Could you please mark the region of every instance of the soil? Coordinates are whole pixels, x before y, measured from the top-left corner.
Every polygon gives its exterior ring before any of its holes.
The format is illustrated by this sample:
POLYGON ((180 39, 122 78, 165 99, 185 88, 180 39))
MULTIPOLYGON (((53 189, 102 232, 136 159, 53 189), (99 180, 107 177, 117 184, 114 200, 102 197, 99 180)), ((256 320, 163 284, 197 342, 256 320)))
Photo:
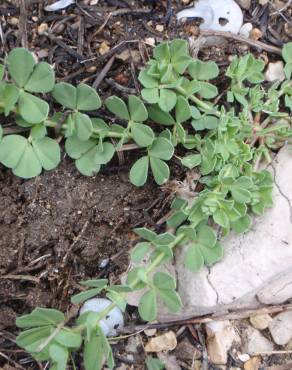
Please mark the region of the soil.
MULTIPOLYGON (((113 282, 118 281, 120 274, 128 268, 128 252, 135 239, 133 228, 143 226, 157 227, 157 222, 166 212, 170 198, 150 181, 143 189, 132 186, 128 179, 128 171, 138 153, 128 153, 95 176, 88 178, 80 175, 71 160, 65 157, 57 170, 46 172, 34 179, 26 181, 17 178, 8 170, 0 167, 0 363, 7 370, 16 368, 37 369, 41 368, 15 346, 15 316, 30 312, 35 306, 54 307, 64 311, 68 310, 70 296, 81 289, 79 282, 87 278, 107 277, 113 282)), ((44 6, 55 1, 29 0, 3 0, 0 5, 0 58, 4 58, 7 52, 17 46, 29 47, 39 58, 54 64, 58 81, 66 81, 74 84, 82 82, 95 85, 101 72, 112 56, 117 55, 110 69, 97 88, 102 98, 112 94, 126 95, 138 91, 137 74, 151 54, 152 48, 149 43, 177 37, 198 37, 199 31, 195 23, 189 22, 182 26, 177 25, 172 14, 184 6, 182 1, 158 1, 100 0, 97 5, 91 5, 89 0, 80 1, 62 11, 49 13, 44 11, 44 6), (48 34, 42 33, 41 27, 48 29, 48 34)), ((277 14, 272 6, 259 6, 258 1, 252 0, 250 10, 245 11, 245 20, 260 28, 263 34, 261 41, 278 46, 289 40, 291 33, 291 9, 277 14)), ((234 41, 220 46, 215 46, 196 51, 202 59, 215 60, 222 66, 226 66, 231 55, 247 53, 250 47, 234 41)), ((173 163, 174 175, 184 178, 183 170, 173 163)), ((265 59, 271 57, 265 52, 255 52, 265 59)), ((8 130, 12 123, 0 119, 8 130)), ((111 119, 103 112, 99 113, 103 119, 111 119)))

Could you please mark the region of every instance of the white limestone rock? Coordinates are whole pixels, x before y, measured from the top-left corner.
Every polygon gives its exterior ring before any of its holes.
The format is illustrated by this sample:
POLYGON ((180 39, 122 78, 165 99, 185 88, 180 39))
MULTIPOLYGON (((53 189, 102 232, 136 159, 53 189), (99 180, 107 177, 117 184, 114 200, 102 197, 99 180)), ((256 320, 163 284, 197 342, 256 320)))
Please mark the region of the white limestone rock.
POLYGON ((288 343, 292 337, 292 311, 286 311, 288 312, 283 312, 275 316, 272 322, 270 323, 269 328, 271 334, 275 343, 279 345, 284 345, 288 343))

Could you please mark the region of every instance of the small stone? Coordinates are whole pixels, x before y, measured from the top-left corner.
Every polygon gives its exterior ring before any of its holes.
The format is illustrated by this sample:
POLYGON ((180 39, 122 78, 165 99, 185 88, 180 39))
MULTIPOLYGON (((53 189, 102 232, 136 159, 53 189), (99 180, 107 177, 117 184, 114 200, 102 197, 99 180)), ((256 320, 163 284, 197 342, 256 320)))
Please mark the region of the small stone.
POLYGON ((268 0, 259 0, 259 4, 261 5, 265 5, 270 1, 268 0))
POLYGON ((151 37, 147 38, 145 38, 145 42, 146 44, 151 46, 155 46, 155 39, 151 37))
POLYGON ((137 353, 138 351, 138 347, 142 347, 142 341, 140 335, 130 336, 125 347, 125 352, 130 353, 137 353))
POLYGON ((244 344, 244 351, 250 355, 256 354, 264 352, 269 352, 273 350, 273 344, 266 338, 256 329, 253 329, 255 328, 249 326, 246 330, 245 333, 246 339, 245 337, 244 344))
POLYGON ((96 72, 97 68, 95 65, 93 65, 89 67, 85 70, 87 71, 85 72, 92 73, 96 72))
POLYGON ((250 358, 251 357, 247 354, 240 354, 237 356, 240 361, 243 362, 247 362, 250 358))
POLYGON ((97 5, 99 1, 100 0, 91 0, 90 3, 90 5, 97 5))
POLYGON ((240 34, 241 35, 247 38, 251 37, 250 36, 250 34, 253 28, 252 23, 245 23, 241 28, 239 32, 240 34))
POLYGON ((255 329, 262 330, 266 329, 273 320, 268 314, 262 314, 264 315, 259 315, 251 316, 249 320, 250 320, 250 322, 255 329))
POLYGON ((284 81, 285 79, 284 67, 284 63, 281 61, 276 61, 278 62, 270 63, 269 63, 268 67, 265 73, 265 77, 266 81, 272 82, 277 81, 284 81))
POLYGON ((292 337, 292 311, 287 311, 289 312, 283 312, 275 316, 269 326, 269 329, 275 343, 279 345, 283 345, 287 344, 292 337))
POLYGON ((202 362, 198 360, 195 360, 192 368, 194 370, 201 370, 202 368, 202 362))
POLYGON ((233 327, 229 321, 222 321, 220 322, 213 322, 206 325, 207 335, 208 336, 207 341, 207 347, 209 356, 212 363, 219 365, 224 365, 227 363, 228 355, 228 351, 232 345, 233 342, 239 340, 238 336, 235 331, 233 327))
POLYGON ((263 35, 261 30, 257 28, 254 28, 250 33, 250 37, 252 40, 256 40, 255 41, 260 39, 263 35))
POLYGON ((164 28, 164 26, 162 25, 156 25, 155 29, 157 30, 155 31, 162 32, 163 32, 164 28))
POLYGON ((184 361, 191 361, 194 359, 200 359, 202 355, 200 351, 193 346, 190 342, 188 338, 185 338, 179 342, 174 352, 177 358, 178 359, 184 361))
POLYGON ((259 357, 254 357, 252 358, 246 362, 244 364, 244 370, 258 370, 261 363, 261 358, 259 357))
POLYGON ((175 349, 177 345, 177 341, 174 331, 170 331, 154 338, 151 338, 149 342, 146 344, 145 349, 146 352, 156 352, 167 351, 171 351, 175 349))
POLYGON ((41 35, 45 34, 45 33, 48 29, 48 25, 47 23, 43 23, 39 25, 37 29, 39 35, 41 35))
POLYGON ((99 53, 102 55, 106 54, 110 49, 110 47, 109 47, 107 42, 105 41, 103 41, 100 46, 99 49, 99 53))
POLYGON ((10 17, 12 18, 8 18, 7 22, 9 22, 7 23, 14 26, 18 25, 19 21, 20 20, 16 17, 10 17))
POLYGON ((145 328, 144 333, 149 337, 156 335, 157 331, 157 329, 153 328, 155 329, 146 329, 145 328))
POLYGON ((251 0, 237 0, 238 4, 244 9, 249 9, 251 5, 251 0))

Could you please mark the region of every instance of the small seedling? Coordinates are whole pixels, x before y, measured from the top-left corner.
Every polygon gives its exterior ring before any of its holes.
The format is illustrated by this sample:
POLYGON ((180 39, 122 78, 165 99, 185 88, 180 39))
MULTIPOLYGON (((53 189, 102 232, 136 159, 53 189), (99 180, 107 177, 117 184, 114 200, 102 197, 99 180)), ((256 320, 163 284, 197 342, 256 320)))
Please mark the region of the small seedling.
MULTIPOLYGON (((277 150, 291 139, 292 81, 292 42, 283 47, 286 81, 270 84, 264 83, 264 63, 250 55, 235 58, 225 72, 225 80, 230 84, 226 91, 220 93, 214 82, 220 71, 214 62, 204 62, 190 57, 187 42, 181 39, 158 45, 154 50, 153 57, 139 75, 139 80, 142 85, 141 96, 129 96, 126 102, 114 95, 105 101, 105 107, 113 116, 113 123, 108 123, 99 118, 92 117, 102 104, 95 90, 84 84, 75 87, 66 83, 55 84, 54 71, 47 63, 38 63, 26 49, 14 49, 0 68, 0 112, 23 128, 23 135, 8 135, 0 125, 0 162, 20 177, 29 178, 56 167, 60 160, 59 142, 49 136, 53 127, 65 140, 65 151, 75 162, 77 169, 86 176, 94 175, 128 144, 137 149, 141 155, 132 166, 129 176, 134 185, 142 187, 151 176, 158 185, 166 183, 171 176, 169 162, 175 157, 177 163, 196 174, 191 197, 176 196, 173 200, 166 230, 160 235, 144 227, 134 230, 140 239, 131 253, 132 263, 138 263, 145 258, 150 261, 146 267, 136 267, 129 271, 125 285, 109 285, 107 280, 92 280, 81 283, 88 289, 72 297, 72 304, 79 304, 98 295, 105 295, 112 303, 101 312, 86 312, 79 317, 73 327, 67 326, 68 318, 57 310, 36 308, 31 314, 16 319, 18 327, 25 330, 17 337, 17 343, 39 361, 49 361, 53 370, 65 370, 68 361, 74 362, 74 353, 82 348, 85 370, 100 370, 105 362, 110 369, 114 366, 112 350, 101 326, 102 321, 115 306, 125 311, 128 292, 145 289, 137 310, 142 320, 151 321, 157 317, 158 301, 165 304, 171 312, 177 312, 182 305, 173 276, 154 270, 172 259, 174 247, 185 248, 185 267, 196 272, 205 265, 210 265, 221 259, 224 253, 221 239, 232 231, 242 233, 251 228, 253 216, 261 216, 272 204, 273 178, 267 170, 258 170, 261 160, 271 161, 271 152, 277 150), (61 107, 61 111, 49 117, 49 106, 45 99, 49 92, 61 107)), ((149 357, 146 362, 149 369, 159 369, 164 367, 157 359, 149 357)))

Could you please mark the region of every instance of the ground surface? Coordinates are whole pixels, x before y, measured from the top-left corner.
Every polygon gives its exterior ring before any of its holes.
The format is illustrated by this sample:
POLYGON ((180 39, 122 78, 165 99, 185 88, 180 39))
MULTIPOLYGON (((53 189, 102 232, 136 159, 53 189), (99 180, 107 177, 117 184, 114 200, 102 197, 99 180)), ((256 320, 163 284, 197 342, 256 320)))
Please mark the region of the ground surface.
MULTIPOLYGON (((59 168, 30 181, 23 181, 14 177, 7 169, 0 168, 0 363, 6 369, 18 368, 36 369, 40 367, 14 346, 16 330, 14 324, 15 316, 28 312, 37 305, 67 310, 70 295, 80 289, 78 282, 83 279, 94 277, 109 277, 113 282, 119 278, 119 274, 127 268, 127 253, 134 238, 131 228, 146 225, 154 226, 163 215, 168 206, 168 196, 150 182, 144 189, 136 189, 128 182, 128 170, 135 157, 133 152, 113 161, 103 172, 92 178, 85 178, 78 173, 71 161, 65 159, 59 168)), ((0 59, 15 46, 29 47, 41 59, 54 64, 58 80, 74 83, 84 82, 96 87, 103 98, 113 93, 124 94, 132 93, 138 90, 137 73, 151 52, 151 43, 179 36, 198 36, 198 28, 193 23, 178 27, 171 14, 188 2, 177 2, 159 1, 99 0, 96 5, 90 5, 90 1, 80 1, 62 12, 46 13, 42 7, 54 1, 30 0, 3 0, 0 5, 0 59), (113 55, 117 55, 107 74, 100 79, 100 73, 113 55)), ((253 0, 250 9, 245 12, 245 20, 250 21, 262 31, 262 41, 269 45, 280 46, 288 40, 292 29, 291 8, 281 11, 281 2, 275 7, 268 3, 262 6, 253 0)), ((226 66, 230 55, 246 52, 249 48, 244 44, 233 41, 224 46, 208 48, 200 51, 199 57, 218 61, 220 66, 226 66)), ((180 340, 191 337, 191 343, 196 344, 200 337, 195 337, 193 332, 187 330, 181 335, 177 335, 180 340)), ((142 368, 143 358, 142 354, 137 363, 129 358, 123 360, 134 363, 134 369, 142 368)), ((262 57, 273 59, 274 55, 262 52, 262 57)), ((183 177, 181 169, 177 169, 176 173, 183 177)), ((8 129, 11 123, 2 121, 8 129)), ((188 364, 186 357, 183 362, 188 364)))

